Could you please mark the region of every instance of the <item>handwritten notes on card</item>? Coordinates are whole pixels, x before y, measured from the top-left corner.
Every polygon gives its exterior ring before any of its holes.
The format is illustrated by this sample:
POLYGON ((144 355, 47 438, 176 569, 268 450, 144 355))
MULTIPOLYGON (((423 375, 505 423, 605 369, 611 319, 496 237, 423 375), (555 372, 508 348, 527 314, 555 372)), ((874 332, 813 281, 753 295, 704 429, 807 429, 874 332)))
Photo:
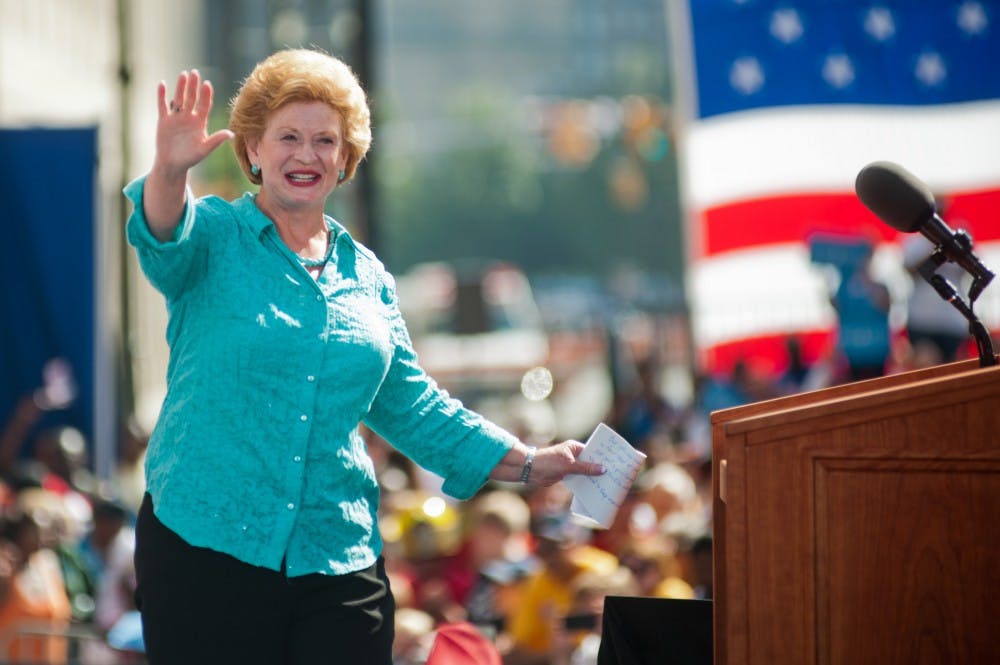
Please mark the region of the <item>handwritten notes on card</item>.
POLYGON ((609 528, 644 462, 646 455, 632 447, 628 442, 602 422, 588 439, 579 459, 589 462, 599 463, 605 467, 605 473, 599 476, 569 475, 563 481, 573 494, 571 509, 574 515, 591 525, 602 528, 609 528))

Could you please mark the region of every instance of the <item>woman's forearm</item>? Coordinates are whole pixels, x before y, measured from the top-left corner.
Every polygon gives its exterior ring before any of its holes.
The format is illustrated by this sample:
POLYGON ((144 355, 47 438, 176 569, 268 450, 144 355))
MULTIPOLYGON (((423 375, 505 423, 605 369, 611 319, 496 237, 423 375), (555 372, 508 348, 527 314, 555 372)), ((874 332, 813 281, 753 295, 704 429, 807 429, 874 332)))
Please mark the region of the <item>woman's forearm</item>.
POLYGON ((143 212, 151 234, 163 243, 172 238, 184 212, 187 184, 187 168, 178 172, 158 164, 154 164, 146 179, 143 191, 143 212))
POLYGON ((519 443, 509 450, 494 468, 490 474, 490 478, 500 481, 507 482, 516 482, 520 480, 521 474, 528 456, 529 448, 524 443, 519 443))

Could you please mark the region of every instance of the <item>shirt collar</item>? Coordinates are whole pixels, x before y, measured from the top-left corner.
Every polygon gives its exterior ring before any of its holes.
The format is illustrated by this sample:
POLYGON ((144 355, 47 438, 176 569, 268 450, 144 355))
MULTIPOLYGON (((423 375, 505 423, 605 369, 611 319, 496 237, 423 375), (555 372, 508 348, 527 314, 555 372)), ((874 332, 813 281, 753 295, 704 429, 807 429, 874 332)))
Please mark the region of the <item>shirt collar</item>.
MULTIPOLYGON (((269 228, 274 228, 273 223, 255 204, 255 194, 246 191, 242 197, 233 202, 234 205, 258 237, 269 228)), ((334 233, 334 242, 344 240, 357 250, 357 245, 346 228, 333 218, 328 215, 323 215, 328 227, 334 233)))

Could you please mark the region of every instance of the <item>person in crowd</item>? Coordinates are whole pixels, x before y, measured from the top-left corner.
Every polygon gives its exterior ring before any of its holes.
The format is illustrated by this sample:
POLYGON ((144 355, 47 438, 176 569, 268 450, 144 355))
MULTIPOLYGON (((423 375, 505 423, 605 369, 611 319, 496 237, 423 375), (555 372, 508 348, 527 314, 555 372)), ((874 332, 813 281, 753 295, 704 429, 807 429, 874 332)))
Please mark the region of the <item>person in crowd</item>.
MULTIPOLYGON (((461 599, 467 587, 458 555, 462 544, 462 512, 460 506, 447 502, 440 496, 417 490, 386 493, 384 503, 387 510, 379 520, 390 579, 403 584, 410 603, 431 615, 436 622, 460 621, 466 617, 461 599)), ((397 597, 397 607, 403 605, 397 597)))
POLYGON ((641 501, 653 509, 655 522, 661 528, 672 522, 704 519, 704 511, 698 493, 698 487, 691 473, 679 464, 671 462, 660 462, 640 475, 635 484, 641 501))
POLYGON ((569 440, 536 450, 448 396, 419 366, 398 306, 394 279, 375 255, 325 212, 328 197, 352 179, 371 142, 370 113, 365 94, 351 68, 330 55, 311 49, 282 49, 263 60, 251 72, 232 101, 229 128, 208 133, 213 87, 195 70, 181 72, 169 98, 165 83, 158 85, 155 159, 149 171, 124 188, 133 208, 126 230, 146 277, 166 298, 170 355, 166 395, 146 453, 147 489, 136 525, 137 602, 142 615, 145 645, 151 665, 175 663, 248 664, 391 663, 394 603, 385 571, 378 525, 379 486, 358 427, 365 424, 414 461, 444 478, 443 491, 458 499, 471 498, 488 479, 550 485, 570 474, 600 474, 600 466, 578 460, 584 444, 569 440), (210 196, 195 200, 189 189, 189 171, 230 139, 243 172, 259 190, 232 201, 210 196))
POLYGON ((122 424, 119 441, 119 452, 117 462, 109 483, 110 494, 128 510, 130 519, 134 519, 140 507, 145 491, 145 458, 149 435, 134 417, 128 419, 122 424))
POLYGON ((663 534, 651 534, 646 536, 632 538, 621 550, 619 554, 620 563, 632 572, 637 588, 636 595, 648 597, 687 599, 694 598, 695 591, 683 577, 683 571, 677 557, 677 543, 663 534))
POLYGON ((89 499, 74 493, 61 494, 40 486, 25 486, 18 491, 8 513, 15 518, 28 514, 38 528, 38 549, 55 554, 59 565, 65 593, 71 605, 71 621, 87 626, 93 621, 96 585, 76 547, 91 518, 89 499))
POLYGON ((543 665, 548 664, 555 637, 554 622, 569 613, 574 599, 573 583, 586 572, 609 576, 619 568, 619 562, 614 555, 589 544, 589 530, 574 522, 570 513, 565 512, 540 516, 535 525, 535 553, 541 565, 525 579, 518 602, 509 616, 506 637, 510 645, 504 656, 504 665, 543 665))
POLYGON ((713 595, 713 561, 712 557, 713 545, 712 536, 708 533, 703 533, 680 539, 678 558, 681 564, 683 578, 690 584, 696 599, 711 599, 713 595))
POLYGON ((502 658, 495 644, 474 626, 467 622, 450 622, 436 627, 425 665, 502 665, 502 658))
POLYGON ((889 318, 891 295, 885 284, 875 278, 872 272, 873 247, 867 246, 862 258, 855 263, 841 267, 841 280, 831 300, 838 316, 838 347, 846 364, 846 381, 857 381, 882 376, 885 372, 891 349, 889 318))
POLYGON ((653 355, 637 361, 636 366, 635 386, 617 397, 611 417, 614 429, 637 449, 648 454, 654 439, 661 439, 670 444, 679 440, 681 427, 680 415, 671 405, 662 394, 659 383, 659 363, 653 355))
POLYGON ((786 364, 778 374, 776 387, 778 395, 787 395, 799 393, 804 390, 810 375, 810 368, 805 359, 801 340, 795 336, 787 336, 784 341, 784 345, 786 353, 786 364))
POLYGON ((609 574, 591 572, 583 573, 575 579, 572 588, 573 600, 568 613, 555 622, 553 643, 549 661, 550 665, 597 665, 602 634, 604 605, 606 596, 635 596, 638 592, 638 585, 630 570, 622 565, 609 574))
POLYGON ((703 414, 707 415, 714 411, 742 405, 775 397, 778 393, 774 382, 749 359, 741 357, 735 360, 729 372, 724 372, 709 376, 702 376, 697 379, 697 393, 698 407, 703 414))
POLYGON ((46 486, 63 495, 73 492, 85 495, 95 494, 99 491, 97 478, 90 469, 87 440, 79 429, 69 426, 61 426, 42 430, 35 439, 34 448, 34 457, 46 471, 48 478, 46 486))
MULTIPOLYGON (((914 367, 927 366, 954 361, 959 358, 963 343, 970 340, 969 323, 961 313, 941 297, 932 285, 918 273, 920 266, 935 251, 932 243, 920 234, 911 234, 904 240, 902 249, 904 267, 912 279, 912 289, 907 299, 906 314, 906 331, 914 367)), ((934 271, 950 282, 961 295, 965 271, 955 263, 945 262, 934 271)))
POLYGON ((32 392, 24 395, 18 400, 9 416, 0 430, 0 472, 8 479, 12 480, 21 473, 20 457, 22 449, 29 437, 31 430, 41 418, 44 411, 39 405, 32 392))
POLYGON ((543 522, 551 522, 551 516, 562 514, 570 509, 573 494, 565 484, 555 484, 544 487, 531 487, 523 496, 529 507, 529 531, 531 538, 535 538, 543 522))
POLYGON ((395 638, 393 644, 393 665, 424 665, 431 644, 434 638, 434 631, 436 623, 431 615, 419 609, 408 607, 398 607, 395 612, 395 638))
POLYGON ((40 400, 36 391, 22 397, 0 433, 0 473, 15 488, 39 486, 61 495, 75 495, 81 502, 83 496, 95 492, 98 482, 88 466, 87 442, 82 432, 75 427, 64 425, 42 426, 47 408, 40 400))
POLYGON ((530 556, 531 541, 530 532, 530 510, 525 500, 513 491, 498 489, 479 495, 467 512, 469 524, 460 559, 468 588, 463 600, 468 620, 485 632, 494 634, 501 629, 516 597, 515 583, 523 579, 534 564, 530 556))
POLYGON ((66 636, 71 616, 70 600, 67 595, 58 557, 52 549, 44 545, 45 535, 35 513, 19 501, 0 534, 0 654, 5 663, 44 663, 48 665, 61 665, 67 662, 69 646, 66 636))
POLYGON ((81 540, 77 549, 87 566, 88 572, 96 587, 95 606, 95 618, 98 626, 106 632, 126 612, 132 609, 134 590, 134 573, 133 562, 135 543, 134 530, 128 522, 128 512, 124 506, 114 501, 97 500, 93 508, 92 528, 81 540))
POLYGON ((63 495, 73 492, 91 493, 97 489, 97 482, 88 465, 87 441, 81 430, 65 423, 65 418, 59 413, 75 404, 77 389, 71 365, 62 357, 52 357, 43 364, 41 385, 21 395, 9 417, 0 427, 0 473, 15 487, 40 485, 63 495))
POLYGON ((466 506, 453 506, 436 497, 420 492, 398 492, 386 498, 392 513, 382 518, 383 539, 393 546, 397 573, 405 577, 407 587, 412 589, 412 602, 439 622, 469 621, 488 632, 502 621, 510 594, 506 591, 510 583, 520 578, 531 564, 530 555, 529 509, 524 499, 514 492, 504 489, 491 489, 478 495, 466 506))

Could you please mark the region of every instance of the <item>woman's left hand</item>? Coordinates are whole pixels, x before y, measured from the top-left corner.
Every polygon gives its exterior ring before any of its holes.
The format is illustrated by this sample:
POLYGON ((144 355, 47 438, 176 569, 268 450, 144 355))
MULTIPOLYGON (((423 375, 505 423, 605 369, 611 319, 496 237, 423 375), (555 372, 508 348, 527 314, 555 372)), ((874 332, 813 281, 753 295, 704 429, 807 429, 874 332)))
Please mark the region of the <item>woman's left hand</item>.
POLYGON ((538 449, 536 453, 528 480, 532 484, 546 486, 551 485, 563 479, 566 475, 573 474, 596 476, 604 473, 604 468, 598 464, 580 461, 579 457, 585 447, 583 443, 573 440, 568 440, 561 443, 538 449))
MULTIPOLYGON (((581 461, 579 457, 585 447, 583 443, 573 440, 568 440, 560 443, 538 448, 534 456, 527 482, 532 485, 547 486, 552 485, 571 474, 595 476, 604 474, 602 465, 581 461)), ((527 459, 528 448, 523 443, 511 449, 494 469, 490 476, 497 480, 514 482, 519 481, 527 459)))

